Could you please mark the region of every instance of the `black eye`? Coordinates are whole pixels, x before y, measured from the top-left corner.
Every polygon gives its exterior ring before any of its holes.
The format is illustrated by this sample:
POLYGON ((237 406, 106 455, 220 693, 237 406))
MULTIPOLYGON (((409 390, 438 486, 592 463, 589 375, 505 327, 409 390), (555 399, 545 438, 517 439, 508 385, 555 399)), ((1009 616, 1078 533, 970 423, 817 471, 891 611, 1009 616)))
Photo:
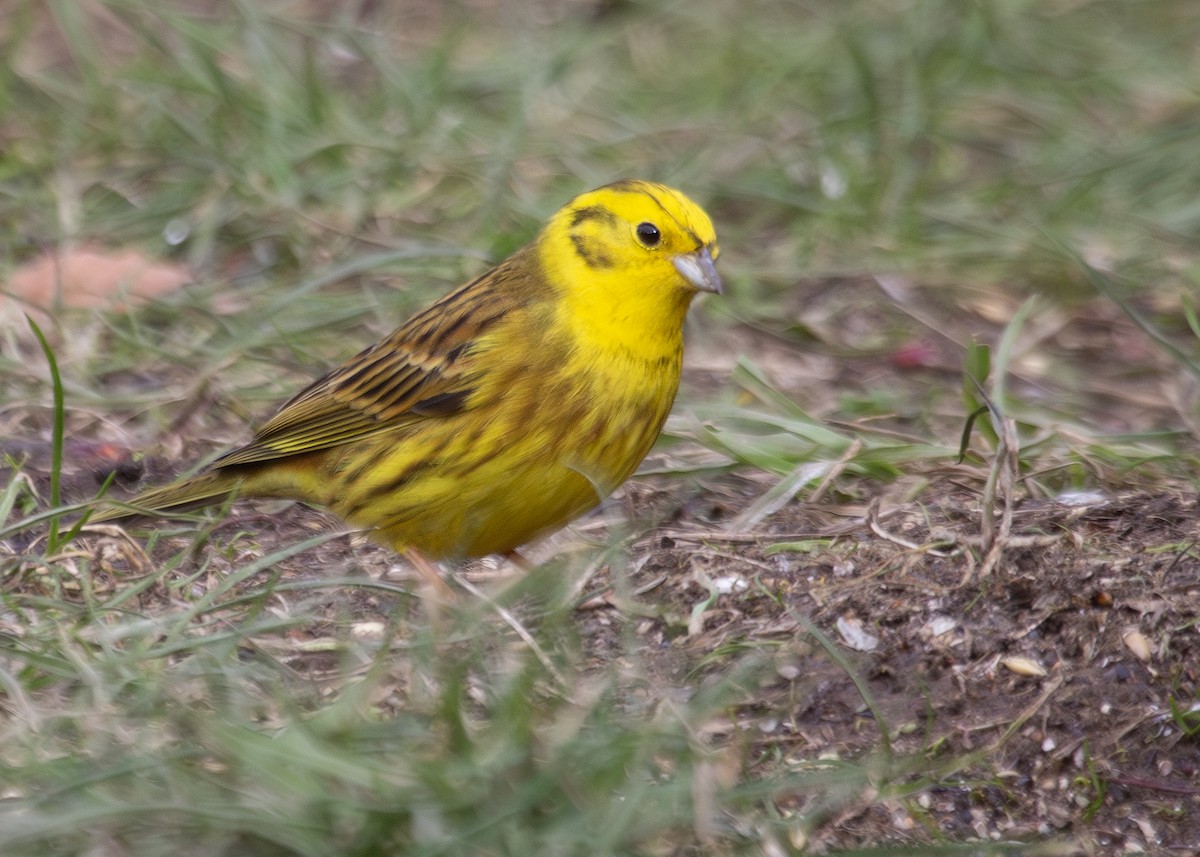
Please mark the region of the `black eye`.
POLYGON ((661 234, 658 228, 650 222, 643 222, 637 226, 636 231, 639 240, 647 247, 653 247, 659 244, 661 240, 661 234))

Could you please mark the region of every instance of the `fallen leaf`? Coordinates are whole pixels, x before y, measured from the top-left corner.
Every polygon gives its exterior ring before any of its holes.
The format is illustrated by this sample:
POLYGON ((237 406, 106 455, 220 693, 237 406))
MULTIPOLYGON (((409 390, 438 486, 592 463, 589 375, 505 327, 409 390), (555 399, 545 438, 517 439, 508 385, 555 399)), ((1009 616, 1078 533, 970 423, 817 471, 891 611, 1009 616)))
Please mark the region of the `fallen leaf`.
POLYGON ((1121 638, 1126 647, 1140 660, 1144 662, 1149 662, 1152 658, 1152 649, 1149 640, 1137 628, 1127 628, 1122 633, 1121 638))
POLYGON ((47 253, 22 265, 12 272, 0 298, 7 313, 14 305, 18 312, 32 309, 51 310, 58 306, 73 308, 107 307, 122 311, 175 290, 192 280, 190 272, 183 265, 151 259, 135 250, 108 250, 96 247, 80 247, 65 252, 47 253))
POLYGON ((838 630, 847 646, 858 651, 873 651, 879 646, 879 639, 865 630, 861 620, 855 617, 846 617, 838 617, 836 624, 838 630))
POLYGON ((1049 673, 1038 661, 1022 656, 1011 656, 1000 659, 1000 664, 1010 671, 1020 675, 1034 677, 1044 677, 1049 673))

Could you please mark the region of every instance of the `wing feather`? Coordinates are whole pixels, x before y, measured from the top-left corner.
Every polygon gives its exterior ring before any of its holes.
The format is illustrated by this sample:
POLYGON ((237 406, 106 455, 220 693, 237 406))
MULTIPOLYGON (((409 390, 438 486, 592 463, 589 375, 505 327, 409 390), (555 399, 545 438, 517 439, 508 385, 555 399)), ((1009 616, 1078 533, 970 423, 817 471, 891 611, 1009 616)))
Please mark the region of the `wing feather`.
POLYGON ((473 407, 473 395, 487 375, 486 340, 496 327, 535 298, 540 278, 529 271, 536 257, 527 247, 490 271, 421 311, 390 335, 300 391, 260 428, 251 442, 214 461, 213 468, 254 463, 317 451, 361 439, 418 420, 445 418, 473 407))

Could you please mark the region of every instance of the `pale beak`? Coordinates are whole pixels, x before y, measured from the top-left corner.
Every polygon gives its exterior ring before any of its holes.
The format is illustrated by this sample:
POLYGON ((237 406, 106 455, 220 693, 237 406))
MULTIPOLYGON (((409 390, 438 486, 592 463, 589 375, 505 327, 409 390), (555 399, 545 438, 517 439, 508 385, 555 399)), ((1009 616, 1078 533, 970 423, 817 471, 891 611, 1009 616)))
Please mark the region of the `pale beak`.
POLYGON ((672 261, 675 268, 695 289, 719 294, 723 292, 723 282, 715 267, 715 263, 709 248, 705 247, 697 251, 673 257, 672 261))

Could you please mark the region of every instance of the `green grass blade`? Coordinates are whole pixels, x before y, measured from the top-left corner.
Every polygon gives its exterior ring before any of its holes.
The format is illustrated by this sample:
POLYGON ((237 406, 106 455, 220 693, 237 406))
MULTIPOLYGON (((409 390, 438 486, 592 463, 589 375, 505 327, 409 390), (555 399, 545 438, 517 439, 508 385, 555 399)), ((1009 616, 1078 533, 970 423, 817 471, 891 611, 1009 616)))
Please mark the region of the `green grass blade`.
MULTIPOLYGON (((31 316, 26 314, 26 319, 38 341, 47 362, 51 383, 53 399, 53 418, 51 439, 50 505, 57 509, 61 504, 61 484, 63 460, 65 421, 65 399, 63 385, 55 354, 41 329, 31 316)), ((60 545, 58 525, 59 516, 50 517, 48 541, 48 549, 51 554, 57 553, 60 545)))

